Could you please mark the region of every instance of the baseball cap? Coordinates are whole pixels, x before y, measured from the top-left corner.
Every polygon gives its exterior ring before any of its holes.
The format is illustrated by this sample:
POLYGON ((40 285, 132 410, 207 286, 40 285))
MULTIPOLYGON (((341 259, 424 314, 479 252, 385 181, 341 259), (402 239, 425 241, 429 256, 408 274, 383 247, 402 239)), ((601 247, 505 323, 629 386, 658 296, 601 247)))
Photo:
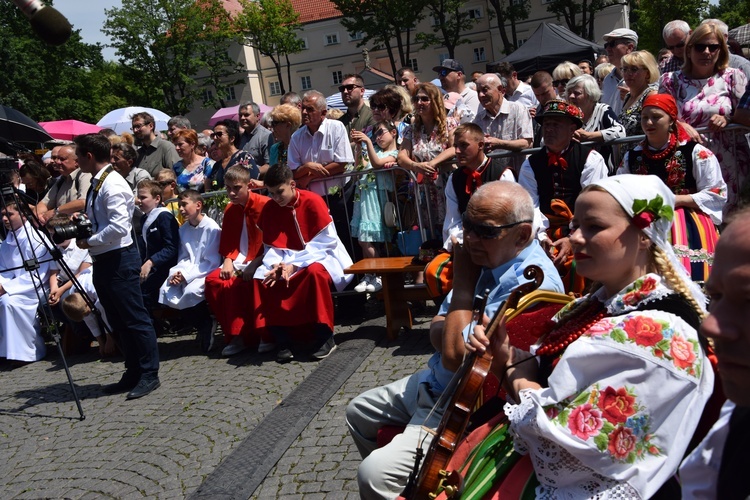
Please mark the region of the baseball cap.
POLYGON ((453 71, 464 72, 464 68, 457 60, 451 59, 444 59, 441 64, 432 68, 436 73, 442 69, 447 69, 453 71))

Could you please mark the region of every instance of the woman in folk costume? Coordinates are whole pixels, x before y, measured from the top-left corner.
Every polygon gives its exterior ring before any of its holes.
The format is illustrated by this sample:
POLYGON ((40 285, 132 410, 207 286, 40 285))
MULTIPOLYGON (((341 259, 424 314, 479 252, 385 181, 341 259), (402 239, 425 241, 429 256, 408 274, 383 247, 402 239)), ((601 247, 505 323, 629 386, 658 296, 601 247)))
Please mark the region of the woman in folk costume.
MULTIPOLYGON (((482 326, 476 327, 468 345, 481 350, 489 347, 494 355, 493 368, 512 401, 504 406, 515 450, 528 455, 537 480, 535 492, 536 498, 649 498, 658 493, 672 495, 679 484, 672 478, 687 449, 713 387, 714 375, 696 330, 705 313, 705 298, 677 260, 668 239, 673 216, 675 196, 656 176, 622 175, 598 180, 585 188, 576 201, 571 240, 580 274, 595 282, 595 291, 563 308, 546 327, 547 332, 526 352, 509 345, 503 326, 496 332, 490 344, 482 326)), ((496 477, 494 489, 505 479, 496 477)))
POLYGON ((41 288, 46 284, 51 260, 48 250, 52 244, 42 240, 43 236, 22 216, 15 202, 9 202, 2 207, 2 221, 8 234, 0 244, 0 357, 22 364, 42 359, 46 353, 44 342, 40 334, 36 315, 40 294, 45 294, 41 288), (39 264, 38 270, 33 272, 25 270, 24 261, 35 259, 39 264), (33 278, 38 272, 39 282, 33 278))
POLYGON ((671 236, 676 254, 695 281, 704 282, 708 277, 718 236, 716 225, 722 224, 722 211, 727 201, 727 190, 717 158, 709 149, 689 139, 677 120, 678 112, 674 97, 664 94, 651 94, 644 102, 641 117, 645 140, 634 149, 626 154, 618 174, 626 173, 658 175, 675 194, 676 214, 671 236))

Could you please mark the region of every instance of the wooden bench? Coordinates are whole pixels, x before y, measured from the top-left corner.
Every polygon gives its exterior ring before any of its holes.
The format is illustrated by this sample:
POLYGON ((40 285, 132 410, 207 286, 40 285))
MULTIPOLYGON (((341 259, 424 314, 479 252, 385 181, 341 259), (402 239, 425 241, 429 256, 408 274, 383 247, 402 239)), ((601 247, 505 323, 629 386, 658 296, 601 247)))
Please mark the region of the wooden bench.
POLYGON ((402 327, 412 329, 412 315, 406 302, 431 299, 425 286, 420 284, 406 286, 404 278, 406 273, 416 273, 424 270, 424 264, 412 265, 412 256, 405 257, 392 257, 370 258, 362 259, 343 271, 348 274, 374 274, 381 277, 383 287, 382 291, 386 314, 387 326, 387 334, 389 339, 395 339, 402 327))

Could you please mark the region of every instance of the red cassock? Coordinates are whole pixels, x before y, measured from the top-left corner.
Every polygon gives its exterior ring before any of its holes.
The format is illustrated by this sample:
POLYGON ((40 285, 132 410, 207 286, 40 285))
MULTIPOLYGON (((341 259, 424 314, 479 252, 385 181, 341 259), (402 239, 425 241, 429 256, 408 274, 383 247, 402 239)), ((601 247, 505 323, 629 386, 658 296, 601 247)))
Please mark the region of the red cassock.
MULTIPOLYGON (((220 325, 228 344, 235 336, 242 335, 246 345, 257 343, 259 336, 254 334, 254 323, 255 309, 253 299, 253 281, 244 281, 241 276, 233 276, 227 280, 222 280, 219 276, 221 268, 212 271, 206 278, 205 287, 206 300, 220 325)), ((240 253, 240 243, 243 223, 247 227, 248 247, 245 262, 248 263, 262 252, 262 238, 257 223, 262 210, 270 199, 250 191, 249 199, 245 205, 230 204, 225 210, 219 247, 219 251, 223 258, 235 259, 240 253)))
MULTIPOLYGON (((334 325, 334 307, 331 292, 332 279, 326 269, 320 262, 306 262, 290 279, 287 287, 284 282, 278 282, 272 287, 264 285, 260 279, 254 279, 254 300, 257 305, 256 328, 271 326, 294 327, 319 323, 327 324, 332 332, 334 325)), ((302 252, 332 222, 327 206, 321 197, 309 191, 297 190, 298 198, 293 205, 282 207, 272 200, 266 204, 259 219, 258 226, 262 231, 263 243, 275 249, 302 252)))

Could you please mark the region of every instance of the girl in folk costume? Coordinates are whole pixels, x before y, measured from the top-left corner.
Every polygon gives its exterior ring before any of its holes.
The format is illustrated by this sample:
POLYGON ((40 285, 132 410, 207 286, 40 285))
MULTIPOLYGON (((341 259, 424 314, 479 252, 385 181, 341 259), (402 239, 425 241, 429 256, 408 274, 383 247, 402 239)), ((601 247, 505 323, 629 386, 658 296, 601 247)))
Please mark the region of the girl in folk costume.
POLYGON ((646 137, 644 141, 626 154, 618 173, 650 174, 659 176, 675 195, 676 214, 671 236, 676 254, 695 281, 703 282, 708 278, 718 234, 715 226, 722 223, 722 211, 727 200, 727 188, 722 176, 720 166, 715 155, 705 147, 689 139, 677 120, 678 112, 674 97, 664 94, 651 94, 645 99, 641 115, 642 127, 646 137))
MULTIPOLYGON (((389 172, 381 173, 376 172, 390 165, 395 165, 397 154, 397 129, 393 121, 380 121, 374 127, 372 136, 378 146, 377 150, 373 145, 373 141, 363 132, 356 130, 351 131, 352 140, 356 142, 358 151, 355 157, 361 158, 359 166, 361 170, 371 170, 372 172, 358 178, 351 221, 351 236, 358 239, 364 258, 380 257, 375 243, 382 243, 390 240, 389 228, 384 224, 383 207, 388 200, 388 193, 392 193, 394 189, 392 177, 389 172)), ((374 275, 365 275, 361 282, 354 287, 357 292, 376 292, 382 289, 381 277, 374 275)))
POLYGON ((529 456, 537 481, 536 498, 649 498, 664 488, 679 487, 672 478, 688 446, 712 390, 714 377, 696 330, 705 312, 705 297, 679 264, 668 240, 675 198, 670 189, 656 176, 623 175, 597 180, 584 189, 576 201, 571 239, 579 272, 600 285, 594 292, 564 307, 548 325, 548 330, 527 353, 509 345, 503 325, 489 341, 480 325, 469 338, 471 349, 491 349, 494 355, 493 368, 514 402, 504 405, 515 449, 529 456))

